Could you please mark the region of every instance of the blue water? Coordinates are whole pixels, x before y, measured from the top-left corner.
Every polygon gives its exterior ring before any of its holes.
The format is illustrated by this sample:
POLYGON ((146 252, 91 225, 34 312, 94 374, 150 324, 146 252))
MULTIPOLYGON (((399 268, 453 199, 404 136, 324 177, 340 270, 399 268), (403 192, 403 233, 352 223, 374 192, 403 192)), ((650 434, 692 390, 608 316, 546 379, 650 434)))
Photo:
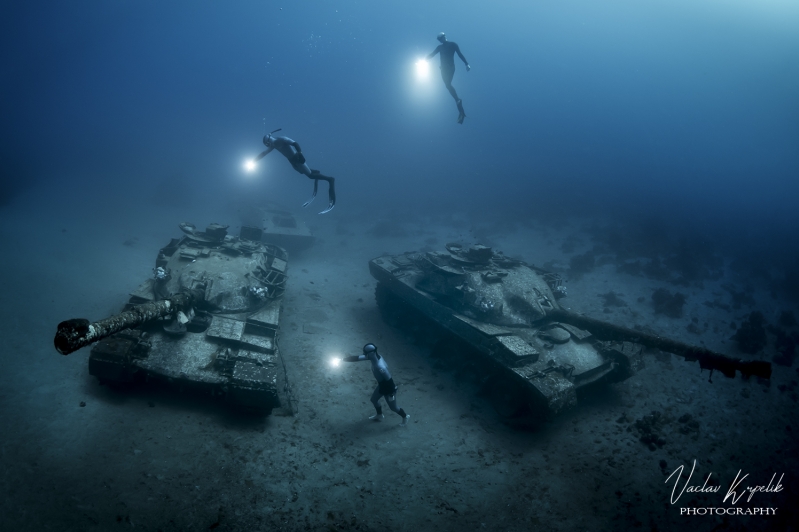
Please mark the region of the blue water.
POLYGON ((734 240, 745 233, 750 246, 795 247, 799 191, 799 64, 799 5, 790 1, 769 0, 755 3, 739 1, 483 2, 274 2, 25 2, 6 7, 2 21, 2 201, 7 204, 26 184, 58 182, 99 196, 123 189, 207 189, 216 199, 260 196, 305 201, 311 184, 274 153, 251 176, 242 171, 242 162, 262 150, 261 135, 276 128, 301 143, 311 166, 338 178, 339 204, 333 216, 394 209, 433 210, 502 210, 515 216, 617 212, 619 216, 652 217, 734 240), (439 30, 458 43, 473 68, 468 74, 459 60, 454 81, 468 115, 464 125, 456 125, 457 111, 439 76, 436 57, 426 83, 415 79, 414 62, 434 49, 439 30))
MULTIPOLYGON (((475 386, 379 318, 366 263, 378 254, 441 247, 452 238, 472 238, 563 274, 569 282, 568 308, 729 354, 775 361, 778 317, 799 310, 799 5, 796 0, 731 0, 255 1, 25 0, 0 8, 0 280, 0 487, 0 529, 109 530, 115 525, 154 529, 330 529, 387 530, 679 529, 687 523, 667 502, 664 473, 696 458, 726 484, 741 467, 754 485, 786 472, 784 499, 758 493, 751 505, 784 505, 778 521, 707 517, 689 522, 697 530, 775 530, 797 516, 784 500, 796 495, 796 367, 775 363, 773 380, 709 378, 696 367, 661 353, 628 382, 588 397, 572 416, 531 434, 498 427, 475 386), (64 358, 52 348, 56 324, 63 319, 107 317, 150 273, 157 250, 179 234, 179 221, 242 225, 267 201, 289 206, 318 236, 312 248, 290 258, 290 286, 281 323, 281 348, 302 403, 299 417, 244 421, 188 395, 119 392, 100 386, 87 370, 88 349, 64 358), (332 375, 318 365, 333 349, 358 349, 369 340, 384 347, 414 425, 408 437, 364 423, 372 383, 370 374, 332 375), (337 178, 338 205, 330 214, 316 215, 327 203, 325 183, 310 210, 301 209, 313 186, 274 151, 250 173, 242 165, 263 150, 262 135, 277 128, 300 143, 310 166, 337 178), (472 69, 457 60, 454 81, 467 115, 463 125, 432 61, 428 80, 418 80, 414 63, 435 49, 440 31, 459 44, 472 69), (656 408, 672 419, 668 447, 650 452, 626 426, 656 408), (755 311, 764 313, 769 343, 757 355, 742 354, 731 337, 755 311), (685 317, 658 316, 650 301, 661 286, 687 297, 685 317), (690 436, 677 427, 686 412, 701 420, 701 432, 690 436)), ((799 328, 779 324, 799 343, 799 328)))

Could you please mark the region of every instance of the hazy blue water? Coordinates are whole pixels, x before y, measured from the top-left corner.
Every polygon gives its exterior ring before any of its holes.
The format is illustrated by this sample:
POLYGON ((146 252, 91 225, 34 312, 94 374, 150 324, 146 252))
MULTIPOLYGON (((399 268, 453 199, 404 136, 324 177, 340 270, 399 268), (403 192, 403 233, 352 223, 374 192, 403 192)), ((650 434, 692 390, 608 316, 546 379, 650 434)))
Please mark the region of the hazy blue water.
MULTIPOLYGON (((243 173, 242 162, 262 150, 261 136, 276 127, 302 144, 310 165, 338 178, 339 205, 317 222, 359 219, 363 233, 387 213, 401 220, 411 212, 467 211, 475 223, 501 212, 523 217, 609 214, 619 220, 618 240, 649 240, 643 255, 677 234, 691 237, 679 251, 680 264, 707 260, 716 246, 745 258, 778 281, 769 285, 799 295, 799 0, 512 0, 432 2, 428 0, 254 1, 28 0, 4 3, 0 15, 0 233, 4 248, 4 305, 0 305, 4 383, 0 390, 0 425, 10 427, 3 476, 25 487, 8 499, 9 517, 25 522, 58 518, 78 530, 84 518, 75 503, 96 505, 100 516, 126 504, 138 513, 163 506, 132 497, 100 494, 142 491, 141 475, 156 465, 130 465, 129 430, 119 432, 119 412, 137 412, 96 387, 83 358, 56 356, 51 341, 58 320, 81 316, 99 318, 114 310, 150 269, 155 251, 176 233, 177 221, 241 223, 216 217, 218 207, 276 199, 296 208, 309 196, 312 185, 275 152, 263 161, 256 175, 243 173), (438 76, 436 58, 428 86, 417 84, 413 62, 434 49, 440 30, 458 43, 473 68, 468 74, 459 61, 454 81, 469 117, 459 127, 456 108, 438 76), (73 412, 88 412, 101 403, 88 423, 73 412), (108 492, 111 475, 121 480, 108 492), (88 396, 89 408, 75 407, 88 396)), ((713 414, 723 420, 732 404, 742 407, 739 433, 717 452, 748 456, 753 447, 769 455, 790 423, 780 382, 788 369, 775 366, 775 381, 768 399, 763 432, 748 430, 741 397, 711 387, 679 389, 701 398, 685 408, 693 412, 721 397, 732 398, 713 414)), ((227 455, 195 467, 165 449, 153 456, 178 462, 191 479, 226 464, 227 455)), ((151 433, 176 422, 174 411, 158 408, 144 427, 151 433)), ((209 452, 205 440, 188 437, 184 452, 209 452)), ((757 292, 759 310, 782 311, 782 300, 768 301, 757 292)), ((203 487, 212 507, 228 497, 215 487, 203 487)), ((556 465, 568 480, 586 474, 556 465)), ((769 467, 788 452, 765 459, 757 467, 769 467)), ((691 368, 675 370, 678 387, 691 368)), ((341 243, 358 236, 350 223, 341 243)), ((355 245, 334 250, 354 257, 355 245)), ((325 206, 323 183, 315 208, 325 206)), ((543 254, 511 249, 527 258, 543 254)), ((238 427, 220 429, 232 439, 238 427)), ((747 307, 733 316, 739 325, 747 307)), ((709 422, 703 434, 716 438, 709 422)))
POLYGON ((275 195, 287 191, 300 204, 311 185, 275 153, 266 159, 254 182, 241 171, 242 160, 260 152, 263 132, 278 128, 302 144, 311 165, 339 178, 339 214, 398 206, 451 209, 483 202, 525 212, 544 210, 566 214, 634 206, 633 212, 654 213, 692 225, 721 219, 720 228, 746 228, 765 237, 796 225, 799 193, 799 3, 777 0, 745 1, 381 2, 351 0, 334 2, 25 2, 6 6, 2 22, 3 180, 8 183, 31 180, 105 184, 102 193, 131 186, 153 188, 189 183, 226 193, 275 195), (458 43, 474 69, 467 74, 458 60, 454 83, 469 115, 463 127, 456 124, 457 111, 438 76, 436 58, 429 87, 419 87, 414 78, 413 61, 434 49, 439 30, 458 43))

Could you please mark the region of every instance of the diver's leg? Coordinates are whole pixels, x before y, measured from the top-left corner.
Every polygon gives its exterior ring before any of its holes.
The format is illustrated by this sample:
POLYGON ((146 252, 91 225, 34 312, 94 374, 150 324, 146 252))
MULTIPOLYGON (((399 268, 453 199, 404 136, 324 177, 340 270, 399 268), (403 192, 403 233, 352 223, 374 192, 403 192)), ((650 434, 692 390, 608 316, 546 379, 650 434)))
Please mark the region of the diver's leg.
POLYGON ((452 85, 452 81, 455 73, 454 69, 444 68, 442 66, 441 71, 442 79, 447 89, 455 100, 457 102, 459 99, 455 89, 452 85))
POLYGON ((292 165, 295 170, 296 171, 310 178, 314 178, 316 176, 313 176, 313 172, 306 163, 304 163, 300 165, 296 165, 294 164, 292 165))
POLYGON ((463 108, 462 100, 459 98, 455 89, 451 84, 452 76, 449 76, 449 83, 447 83, 447 87, 450 93, 456 101, 456 105, 459 112, 458 123, 462 124, 465 117, 466 117, 465 112, 463 108))
POLYGON ((335 178, 321 174, 318 170, 312 170, 315 179, 321 179, 327 181, 329 188, 329 203, 328 208, 320 212, 319 214, 323 214, 331 211, 334 207, 336 202, 335 185, 335 178))
POLYGON ((455 72, 454 69, 448 69, 442 68, 441 71, 443 80, 447 89, 455 101, 459 112, 458 123, 461 124, 466 116, 463 109, 462 100, 458 96, 456 91, 452 84, 452 80, 455 72))
POLYGON ((391 410, 399 415, 403 418, 402 425, 405 425, 409 416, 403 409, 398 407, 396 401, 396 395, 392 395, 390 396, 386 396, 386 401, 388 405, 391 410))
POLYGON ((310 169, 307 163, 300 165, 293 165, 294 169, 299 172, 314 180, 314 188, 312 197, 302 205, 305 207, 311 203, 315 199, 318 189, 318 180, 322 179, 328 182, 329 188, 329 203, 328 208, 320 212, 321 215, 332 210, 335 205, 336 197, 335 198, 334 178, 321 174, 319 170, 310 169))
POLYGON ((457 94, 456 90, 451 83, 447 83, 449 84, 446 84, 446 87, 449 92, 455 100, 456 102, 460 101, 460 100, 457 94))
POLYGON ((307 164, 308 163, 304 163, 300 165, 292 165, 295 170, 296 171, 314 180, 314 186, 313 193, 310 199, 303 204, 303 207, 307 207, 315 198, 317 193, 318 187, 318 181, 317 177, 318 171, 312 171, 307 164))
POLYGON ((368 418, 377 421, 381 421, 384 417, 382 413, 382 409, 378 402, 381 396, 380 390, 378 385, 374 391, 370 399, 376 410, 376 414, 368 418))

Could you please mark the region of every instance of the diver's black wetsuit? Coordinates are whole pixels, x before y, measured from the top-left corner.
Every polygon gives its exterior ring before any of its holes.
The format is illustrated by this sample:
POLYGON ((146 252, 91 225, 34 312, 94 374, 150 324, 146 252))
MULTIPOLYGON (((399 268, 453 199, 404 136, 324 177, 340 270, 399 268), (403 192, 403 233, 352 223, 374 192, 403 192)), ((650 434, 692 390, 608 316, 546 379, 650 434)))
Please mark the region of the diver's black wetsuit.
POLYGON ((404 419, 408 417, 404 410, 398 407, 396 401, 396 392, 397 388, 390 373, 387 365, 385 361, 376 351, 373 351, 362 355, 352 356, 343 358, 344 361, 351 362, 367 360, 371 361, 371 368, 378 384, 371 397, 371 401, 376 409, 376 416, 372 419, 377 419, 382 416, 382 408, 379 404, 379 398, 384 397, 390 409, 399 415, 404 419))
POLYGON ((329 212, 334 206, 336 201, 335 188, 335 178, 323 175, 319 170, 314 170, 310 169, 306 162, 299 144, 295 141, 287 137, 281 136, 274 137, 271 134, 264 137, 263 142, 267 149, 256 157, 254 161, 258 161, 275 149, 285 156, 295 170, 296 171, 314 180, 314 188, 312 198, 302 206, 307 206, 316 197, 319 179, 327 181, 329 186, 329 207, 321 213, 329 212))
POLYGON ((456 52, 465 65, 470 66, 461 52, 458 45, 454 42, 450 41, 445 41, 426 57, 431 60, 435 55, 440 53, 440 66, 442 78, 446 87, 455 100, 458 101, 459 99, 455 89, 451 84, 455 71, 455 65, 454 56, 456 52))

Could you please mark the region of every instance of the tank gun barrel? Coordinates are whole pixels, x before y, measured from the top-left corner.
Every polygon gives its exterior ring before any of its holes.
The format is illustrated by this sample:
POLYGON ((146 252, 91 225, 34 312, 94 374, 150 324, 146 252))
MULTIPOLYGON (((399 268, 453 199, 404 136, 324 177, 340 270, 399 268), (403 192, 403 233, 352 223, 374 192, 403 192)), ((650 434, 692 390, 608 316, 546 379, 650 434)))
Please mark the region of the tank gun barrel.
POLYGON ((163 317, 171 315, 181 310, 188 310, 200 296, 196 293, 187 291, 175 295, 167 299, 137 305, 130 309, 105 319, 92 323, 85 319, 72 319, 59 323, 54 340, 55 348, 63 355, 67 355, 81 348, 105 338, 122 330, 134 328, 144 323, 163 317))
POLYGON ((549 317, 588 331, 602 340, 622 340, 634 342, 650 348, 656 348, 682 357, 687 361, 699 361, 701 369, 717 370, 727 377, 734 378, 737 370, 745 377, 752 375, 766 379, 770 378, 772 370, 770 362, 738 359, 714 352, 708 349, 691 345, 659 336, 638 331, 602 321, 580 314, 560 309, 547 313, 549 317))

